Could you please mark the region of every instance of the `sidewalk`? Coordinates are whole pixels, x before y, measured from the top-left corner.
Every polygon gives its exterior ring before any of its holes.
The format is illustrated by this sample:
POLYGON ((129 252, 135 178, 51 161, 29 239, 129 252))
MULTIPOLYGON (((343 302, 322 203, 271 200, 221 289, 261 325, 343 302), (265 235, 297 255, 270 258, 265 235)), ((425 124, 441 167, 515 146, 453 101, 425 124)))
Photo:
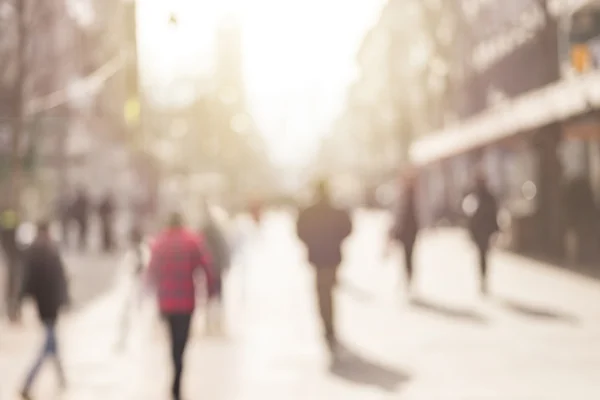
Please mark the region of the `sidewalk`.
MULTIPOLYGON (((492 299, 482 300, 477 292, 475 255, 464 235, 455 231, 440 231, 425 235, 419 243, 416 280, 418 302, 408 303, 397 268, 398 254, 386 261, 382 257, 385 218, 375 214, 358 215, 354 237, 350 238, 338 296, 340 337, 354 354, 331 371, 321 339, 313 293, 313 271, 304 263, 302 250, 293 236, 293 221, 284 214, 267 214, 261 234, 255 238, 249 258, 235 267, 227 283, 229 340, 204 337, 201 312, 196 319, 193 336, 187 354, 185 392, 189 399, 234 400, 326 400, 333 399, 356 400, 386 399, 429 400, 534 400, 598 400, 600 391, 600 283, 563 271, 547 268, 540 263, 496 252, 492 261, 492 299)), ((65 399, 164 400, 168 392, 170 369, 164 333, 157 324, 151 302, 137 315, 125 354, 113 351, 120 313, 127 288, 126 283, 118 290, 65 321, 65 355, 71 386, 65 399)), ((20 364, 11 366, 15 380, 29 357, 24 355, 20 364)))
MULTIPOLYGON (((125 268, 121 268, 121 273, 115 279, 113 261, 117 260, 116 256, 105 257, 92 254, 70 254, 64 256, 71 278, 72 295, 76 302, 74 309, 63 316, 59 329, 61 350, 69 382, 68 396, 60 399, 84 399, 82 392, 86 393, 93 389, 106 394, 107 390, 118 396, 118 384, 123 372, 119 367, 127 365, 119 361, 114 349, 116 338, 117 321, 120 316, 116 311, 122 309, 127 282, 123 275, 125 268)), ((0 399, 12 400, 15 393, 19 391, 24 375, 38 351, 43 339, 43 333, 32 304, 24 306, 22 320, 19 325, 11 325, 6 321, 0 321, 0 374, 2 378, 0 389, 0 399)), ((52 367, 44 368, 34 392, 40 395, 44 393, 43 399, 55 399, 59 394, 56 389, 52 367)))

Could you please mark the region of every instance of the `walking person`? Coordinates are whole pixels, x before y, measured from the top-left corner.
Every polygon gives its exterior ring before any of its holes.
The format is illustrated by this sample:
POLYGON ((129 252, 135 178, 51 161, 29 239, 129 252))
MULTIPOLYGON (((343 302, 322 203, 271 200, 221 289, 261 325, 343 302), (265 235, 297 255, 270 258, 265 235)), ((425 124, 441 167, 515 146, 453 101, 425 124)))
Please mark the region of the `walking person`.
POLYGON ((100 203, 98 207, 98 212, 102 234, 102 247, 104 252, 109 253, 113 251, 115 246, 114 239, 115 209, 115 203, 113 197, 109 194, 107 194, 100 203))
POLYGON ((473 214, 469 217, 468 224, 468 228, 471 236, 477 248, 479 258, 480 278, 480 292, 485 295, 488 293, 488 257, 490 246, 491 237, 497 232, 499 228, 497 220, 498 208, 496 199, 489 189, 485 180, 484 175, 480 173, 477 177, 473 194, 477 199, 477 207, 473 214))
POLYGON ((136 307, 141 307, 144 293, 143 276, 145 270, 146 264, 144 236, 142 229, 138 224, 134 224, 130 230, 129 234, 131 250, 131 262, 128 266, 132 267, 131 286, 128 295, 125 300, 121 321, 119 337, 117 343, 117 350, 124 350, 126 345, 128 335, 130 328, 132 312, 136 307))
POLYGON ((335 309, 333 299, 333 291, 336 286, 338 270, 342 260, 341 247, 345 239, 352 233, 352 222, 348 212, 335 206, 331 199, 328 184, 324 181, 317 184, 317 199, 315 203, 299 213, 297 224, 297 236, 306 247, 309 261, 315 269, 317 299, 324 330, 325 341, 331 353, 335 355, 338 346, 338 340, 335 328, 335 309))
POLYGON ((33 243, 26 251, 24 257, 25 272, 21 297, 31 296, 36 304, 38 315, 45 328, 45 336, 43 345, 37 357, 28 374, 21 393, 23 400, 30 400, 30 391, 45 360, 50 358, 54 363, 61 388, 66 387, 66 380, 60 357, 56 331, 56 327, 60 309, 69 303, 68 285, 64 267, 58 248, 50 239, 49 222, 42 222, 38 224, 36 237, 33 243))
POLYGON ((88 195, 83 189, 79 189, 72 205, 72 212, 73 218, 77 225, 78 231, 78 242, 80 250, 86 250, 88 243, 88 231, 89 221, 90 203, 88 195))
POLYGON ((221 227, 214 217, 207 202, 205 200, 202 205, 204 212, 203 223, 200 232, 205 238, 207 247, 212 256, 212 263, 214 270, 215 283, 213 292, 207 305, 206 322, 207 329, 209 334, 223 334, 223 326, 222 326, 224 306, 223 301, 223 279, 230 266, 231 260, 231 253, 229 244, 221 227))
POLYGON ((390 233, 390 240, 402 244, 404 252, 404 262, 406 277, 407 288, 409 291, 412 287, 414 272, 413 265, 414 257, 413 259, 414 248, 419 228, 416 201, 416 177, 412 174, 407 176, 404 184, 402 200, 399 204, 395 218, 395 221, 390 233))
POLYGON ((213 291, 213 285, 214 279, 211 264, 211 257, 201 237, 184 228, 182 215, 174 212, 169 218, 168 228, 158 236, 152 246, 148 275, 149 282, 157 289, 159 311, 165 320, 169 328, 171 351, 174 373, 172 388, 172 400, 181 400, 181 384, 184 365, 184 355, 189 335, 192 318, 196 303, 196 287, 195 282, 196 274, 201 268, 206 276, 209 296, 213 291))

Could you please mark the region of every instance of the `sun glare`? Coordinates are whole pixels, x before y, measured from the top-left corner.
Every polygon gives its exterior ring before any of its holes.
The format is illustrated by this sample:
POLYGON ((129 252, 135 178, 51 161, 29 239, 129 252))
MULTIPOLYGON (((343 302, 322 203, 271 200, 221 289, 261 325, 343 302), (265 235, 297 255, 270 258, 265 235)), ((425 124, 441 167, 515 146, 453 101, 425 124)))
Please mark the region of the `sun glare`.
POLYGON ((242 33, 243 69, 249 107, 268 146, 271 155, 280 163, 295 164, 306 162, 340 107, 348 84, 354 77, 354 57, 361 39, 374 21, 384 0, 305 0, 300 2, 288 0, 230 0, 226 1, 186 0, 157 1, 153 0, 140 0, 141 5, 138 15, 141 49, 140 59, 144 68, 145 79, 155 85, 166 87, 179 79, 200 79, 208 77, 213 67, 216 30, 226 17, 234 15, 241 25, 242 33), (177 25, 169 24, 170 15, 176 15, 177 25))

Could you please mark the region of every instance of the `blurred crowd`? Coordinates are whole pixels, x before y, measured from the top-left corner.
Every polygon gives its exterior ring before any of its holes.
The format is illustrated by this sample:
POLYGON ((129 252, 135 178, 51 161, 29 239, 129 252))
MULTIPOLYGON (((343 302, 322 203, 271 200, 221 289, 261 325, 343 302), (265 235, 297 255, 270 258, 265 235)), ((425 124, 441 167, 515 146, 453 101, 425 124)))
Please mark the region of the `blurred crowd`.
MULTIPOLYGON (((172 399, 181 400, 181 384, 184 368, 184 355, 195 309, 198 289, 208 293, 207 330, 215 334, 224 334, 223 319, 224 280, 236 248, 236 240, 226 226, 226 220, 218 209, 202 199, 199 204, 203 218, 195 227, 184 216, 184 210, 170 210, 161 230, 150 232, 142 225, 145 215, 134 208, 126 244, 135 257, 133 274, 139 285, 131 297, 138 297, 149 290, 155 294, 160 314, 169 334, 173 372, 172 399)), ((61 387, 67 384, 60 357, 56 328, 61 309, 70 305, 69 285, 62 257, 63 250, 70 247, 71 230, 76 234, 78 250, 85 251, 89 248, 90 220, 94 212, 99 222, 100 250, 111 253, 119 247, 115 235, 116 206, 114 197, 107 194, 94 206, 85 191, 79 190, 72 199, 61 199, 55 219, 61 227, 61 242, 54 242, 51 232, 52 220, 46 219, 38 222, 34 239, 30 243, 22 244, 17 240, 18 216, 14 211, 5 210, 2 216, 2 246, 7 276, 5 298, 10 319, 18 323, 23 298, 32 297, 46 333, 42 349, 26 377, 22 390, 22 399, 29 399, 32 386, 43 362, 47 359, 54 361, 61 387)), ((338 272, 343 260, 342 246, 353 230, 352 211, 337 204, 328 181, 321 181, 314 187, 314 199, 310 204, 298 208, 296 227, 297 238, 305 246, 308 263, 313 266, 315 279, 314 288, 322 324, 324 341, 334 361, 343 351, 335 327, 334 291, 338 282, 338 272)), ((413 250, 419 236, 420 227, 417 217, 420 205, 416 199, 417 176, 408 172, 397 182, 402 189, 396 203, 393 222, 388 233, 389 246, 401 246, 404 250, 403 266, 409 294, 414 273, 413 250)), ((488 294, 488 254, 492 238, 499 228, 497 221, 498 205, 481 173, 472 184, 472 195, 476 197, 476 207, 468 217, 468 229, 479 254, 481 294, 488 294)), ((269 205, 257 200, 248 204, 245 210, 255 224, 261 224, 264 211, 269 205)), ((126 308, 123 318, 123 327, 127 325, 131 308, 126 308)))

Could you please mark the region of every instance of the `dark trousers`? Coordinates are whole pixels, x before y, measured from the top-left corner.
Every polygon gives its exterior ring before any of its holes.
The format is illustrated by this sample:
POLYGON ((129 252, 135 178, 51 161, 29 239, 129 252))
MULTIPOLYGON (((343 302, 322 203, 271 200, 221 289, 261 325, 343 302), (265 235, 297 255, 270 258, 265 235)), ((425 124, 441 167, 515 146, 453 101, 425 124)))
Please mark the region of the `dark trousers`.
POLYGON ((190 314, 166 314, 165 318, 167 322, 169 330, 171 348, 171 352, 174 371, 172 390, 173 400, 179 400, 181 397, 181 385, 184 361, 184 354, 188 339, 190 330, 192 315, 190 314))
POLYGON ((114 248, 114 242, 113 237, 112 224, 107 222, 103 222, 102 225, 102 243, 103 249, 105 252, 109 252, 113 250, 114 248))
POLYGON ((44 323, 46 333, 43 345, 27 376, 24 386, 23 392, 28 393, 35 380, 38 375, 45 360, 49 358, 53 360, 61 386, 65 386, 65 377, 61 361, 59 355, 54 321, 49 321, 44 323))
POLYGON ((413 260, 414 242, 408 242, 404 244, 404 261, 407 281, 407 285, 410 286, 412 282, 413 276, 413 260))
POLYGON ((316 269, 316 287, 318 304, 321 318, 323 325, 326 342, 330 347, 334 345, 336 340, 336 335, 334 323, 334 318, 335 314, 334 310, 333 293, 337 279, 337 268, 333 267, 322 267, 316 269))
POLYGON ((477 245, 478 251, 479 260, 480 278, 481 291, 486 293, 487 289, 488 262, 489 246, 481 243, 477 245))
POLYGON ((87 247, 88 231, 88 222, 85 220, 79 220, 77 221, 78 233, 78 240, 79 248, 84 251, 87 247))

